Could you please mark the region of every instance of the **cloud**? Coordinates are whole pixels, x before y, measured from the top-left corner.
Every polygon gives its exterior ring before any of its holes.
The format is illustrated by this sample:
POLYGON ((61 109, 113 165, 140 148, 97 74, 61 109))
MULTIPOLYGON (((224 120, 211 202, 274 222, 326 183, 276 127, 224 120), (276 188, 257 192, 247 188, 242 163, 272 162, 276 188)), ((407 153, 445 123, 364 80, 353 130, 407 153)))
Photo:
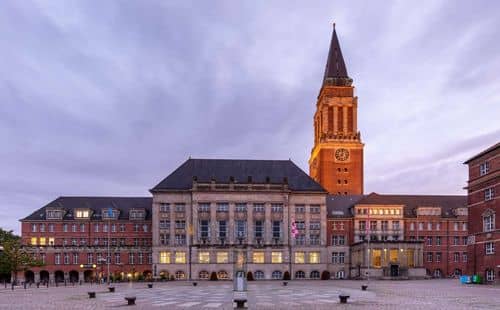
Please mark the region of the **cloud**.
POLYGON ((18 220, 60 195, 148 195, 147 190, 189 156, 206 157, 292 159, 305 170, 312 145, 312 118, 323 72, 331 33, 331 23, 335 20, 349 74, 353 77, 359 99, 359 124, 365 144, 365 167, 366 191, 410 193, 460 193, 466 178, 463 159, 498 141, 499 91, 498 87, 500 22, 496 16, 499 4, 486 0, 479 5, 465 1, 404 3, 400 2, 370 3, 354 1, 347 6, 324 1, 313 6, 289 1, 239 3, 230 1, 210 3, 184 1, 102 2, 98 6, 89 1, 57 2, 3 1, 0 16, 0 136, 2 140, 0 174, 0 226, 19 231, 18 220))

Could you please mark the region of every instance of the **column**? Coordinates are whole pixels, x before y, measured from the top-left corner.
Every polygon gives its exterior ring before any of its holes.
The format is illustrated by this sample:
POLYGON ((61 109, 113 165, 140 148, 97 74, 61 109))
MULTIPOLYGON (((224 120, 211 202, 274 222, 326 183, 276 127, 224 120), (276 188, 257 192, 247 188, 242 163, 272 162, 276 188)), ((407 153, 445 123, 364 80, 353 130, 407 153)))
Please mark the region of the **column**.
POLYGON ((265 212, 265 216, 264 229, 265 230, 264 234, 265 238, 264 239, 264 243, 267 244, 272 242, 272 235, 271 216, 271 208, 270 203, 265 203, 265 207, 264 208, 265 212))
POLYGON ((228 224, 227 222, 228 228, 228 232, 229 236, 228 241, 230 244, 234 244, 235 242, 235 217, 234 215, 235 203, 229 203, 228 220, 228 224))
POLYGON ((217 224, 218 226, 216 215, 216 209, 217 207, 215 203, 210 203, 210 237, 209 239, 212 244, 216 243, 218 238, 217 233, 218 229, 217 224))
POLYGON ((338 131, 338 120, 337 122, 338 118, 339 108, 338 106, 334 106, 333 116, 334 126, 334 133, 337 133, 338 131))
POLYGON ((348 113, 347 106, 343 106, 342 111, 343 109, 343 132, 346 133, 348 132, 348 123, 347 119, 348 113))
MULTIPOLYGON (((254 242, 254 222, 252 210, 252 206, 249 202, 249 204, 247 204, 247 243, 249 244, 253 244, 254 242)), ((248 262, 248 257, 247 260, 248 262)))

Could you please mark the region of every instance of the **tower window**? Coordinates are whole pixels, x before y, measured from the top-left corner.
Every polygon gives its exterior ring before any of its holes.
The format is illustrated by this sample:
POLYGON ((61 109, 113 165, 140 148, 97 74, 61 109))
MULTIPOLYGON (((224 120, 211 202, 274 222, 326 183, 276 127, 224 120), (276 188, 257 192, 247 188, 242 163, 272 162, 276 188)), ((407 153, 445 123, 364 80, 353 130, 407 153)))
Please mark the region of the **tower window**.
POLYGON ((344 172, 348 172, 348 168, 344 168, 344 172))
POLYGON ((344 180, 344 184, 348 184, 348 181, 346 180, 344 180))
POLYGON ((337 183, 340 184, 341 184, 341 180, 337 180, 337 183))

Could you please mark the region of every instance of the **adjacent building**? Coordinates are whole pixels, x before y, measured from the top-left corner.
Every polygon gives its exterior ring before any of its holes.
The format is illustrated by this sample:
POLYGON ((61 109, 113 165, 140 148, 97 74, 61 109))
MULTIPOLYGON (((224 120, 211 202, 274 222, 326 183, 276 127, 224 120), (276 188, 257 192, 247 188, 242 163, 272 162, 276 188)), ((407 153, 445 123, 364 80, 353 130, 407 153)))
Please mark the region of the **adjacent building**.
POLYGON ((65 282, 93 281, 107 278, 109 265, 109 272, 115 278, 146 278, 152 276, 151 267, 152 262, 151 243, 152 238, 151 223, 151 213, 152 199, 147 197, 60 197, 21 220, 22 241, 28 251, 37 259, 43 262, 45 266, 28 270, 19 277, 32 282, 46 281, 55 282, 65 282))
POLYGON ((469 260, 467 268, 469 274, 480 274, 487 282, 500 282, 500 201, 498 193, 500 193, 500 143, 498 143, 474 156, 464 163, 468 165, 469 175, 468 184, 466 188, 468 193, 468 206, 469 216, 468 221, 469 225, 468 230, 469 239, 468 250, 469 260))

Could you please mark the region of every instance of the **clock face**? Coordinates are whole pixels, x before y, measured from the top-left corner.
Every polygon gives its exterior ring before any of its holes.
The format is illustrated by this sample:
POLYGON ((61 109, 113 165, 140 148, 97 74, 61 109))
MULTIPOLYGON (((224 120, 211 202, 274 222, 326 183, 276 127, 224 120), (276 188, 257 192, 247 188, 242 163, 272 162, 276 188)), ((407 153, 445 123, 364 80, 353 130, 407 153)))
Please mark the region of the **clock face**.
POLYGON ((346 149, 342 148, 335 150, 335 158, 339 161, 346 161, 349 157, 349 151, 346 149))

